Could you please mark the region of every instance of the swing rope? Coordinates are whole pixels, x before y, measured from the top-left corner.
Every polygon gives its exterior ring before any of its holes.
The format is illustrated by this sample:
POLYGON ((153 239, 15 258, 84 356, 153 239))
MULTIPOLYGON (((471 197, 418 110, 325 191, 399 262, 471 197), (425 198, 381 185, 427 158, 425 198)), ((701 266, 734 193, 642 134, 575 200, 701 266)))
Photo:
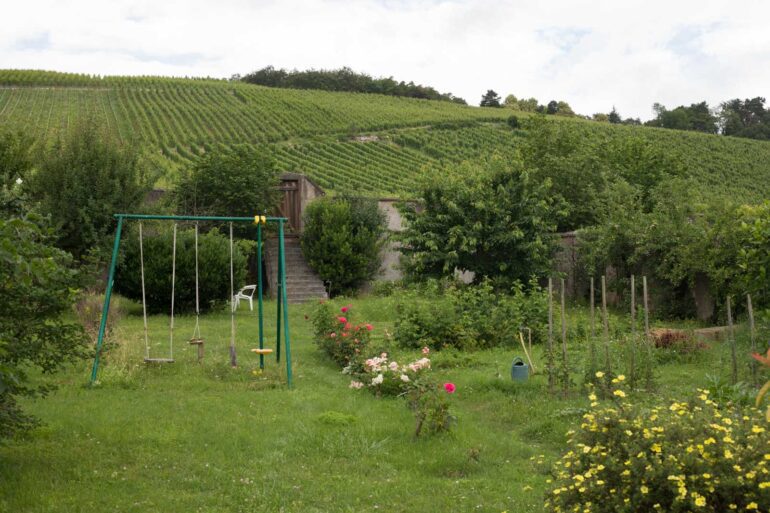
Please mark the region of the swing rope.
POLYGON ((195 310, 196 314, 195 325, 191 340, 201 340, 201 335, 199 321, 200 314, 199 301, 199 255, 198 251, 199 237, 199 227, 197 221, 195 224, 195 310))
POLYGON ((232 368, 237 366, 235 346, 235 337, 236 333, 235 322, 235 308, 234 285, 233 258, 233 223, 229 222, 229 228, 230 262, 230 286, 231 308, 231 325, 230 348, 230 358, 232 368))
POLYGON ((171 303, 170 332, 170 337, 169 341, 170 345, 170 359, 173 360, 173 342, 174 320, 174 309, 175 287, 176 256, 177 238, 177 224, 174 222, 173 231, 172 265, 172 280, 171 303))
POLYGON ((144 332, 145 350, 145 359, 149 359, 149 351, 148 328, 146 302, 145 279, 143 249, 143 239, 142 224, 140 221, 139 226, 139 240, 140 258, 141 278, 142 300, 144 332))

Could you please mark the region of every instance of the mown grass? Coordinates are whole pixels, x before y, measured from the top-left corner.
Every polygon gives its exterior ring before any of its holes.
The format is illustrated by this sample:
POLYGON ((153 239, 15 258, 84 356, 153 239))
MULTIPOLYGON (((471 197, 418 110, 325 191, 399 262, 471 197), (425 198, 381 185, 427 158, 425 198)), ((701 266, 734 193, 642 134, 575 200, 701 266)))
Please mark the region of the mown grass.
MULTIPOLYGON (((190 512, 284 511, 289 512, 457 511, 514 512, 541 511, 550 465, 562 451, 566 431, 578 423, 587 401, 576 385, 568 398, 548 395, 545 375, 536 375, 526 384, 513 384, 509 377, 510 361, 522 352, 515 346, 473 353, 442 352, 431 355, 438 379, 457 383, 458 390, 451 400, 457 422, 450 435, 413 439, 414 421, 403 400, 381 398, 348 388, 349 379, 318 351, 311 340, 310 305, 291 307, 292 350, 295 387, 285 387, 285 367, 268 358, 265 372, 259 373, 256 358, 246 350, 256 345, 256 318, 245 309, 238 312, 238 369, 228 367, 229 315, 224 312, 208 314, 201 320, 207 354, 202 366, 195 362, 195 349, 186 345, 194 320, 191 316, 176 318, 175 364, 151 367, 143 364, 142 320, 134 313, 124 316, 114 332, 115 345, 106 356, 97 388, 86 387, 90 367, 86 362, 55 377, 60 389, 46 399, 25 402, 26 408, 46 423, 27 438, 0 446, 0 511, 19 512, 190 512)), ((657 395, 681 397, 708 383, 707 375, 729 376, 729 351, 724 344, 718 344, 696 356, 667 358, 659 367, 657 395)), ((388 346, 396 298, 372 298, 353 301, 356 316, 375 325, 378 344, 388 346)), ((167 342, 167 317, 151 317, 152 354, 163 357, 167 342)), ((576 341, 569 346, 575 384, 582 383, 582 359, 587 343, 576 341)), ((268 303, 266 329, 270 346, 274 343, 274 303, 268 303)), ((393 347, 394 356, 400 360, 419 356, 393 347)), ((543 365, 541 346, 535 347, 535 361, 543 365)), ((739 353, 745 361, 745 340, 739 353)), ((652 394, 638 393, 638 401, 652 394)))

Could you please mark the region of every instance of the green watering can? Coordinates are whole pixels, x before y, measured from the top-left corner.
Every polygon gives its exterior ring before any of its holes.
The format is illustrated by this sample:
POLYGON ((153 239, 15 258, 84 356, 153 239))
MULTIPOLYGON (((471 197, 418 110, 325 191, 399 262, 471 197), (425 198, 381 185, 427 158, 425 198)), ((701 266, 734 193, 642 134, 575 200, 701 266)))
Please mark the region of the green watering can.
POLYGON ((521 357, 516 357, 513 361, 511 368, 511 377, 513 381, 518 381, 520 382, 527 381, 529 373, 529 367, 524 361, 521 357))

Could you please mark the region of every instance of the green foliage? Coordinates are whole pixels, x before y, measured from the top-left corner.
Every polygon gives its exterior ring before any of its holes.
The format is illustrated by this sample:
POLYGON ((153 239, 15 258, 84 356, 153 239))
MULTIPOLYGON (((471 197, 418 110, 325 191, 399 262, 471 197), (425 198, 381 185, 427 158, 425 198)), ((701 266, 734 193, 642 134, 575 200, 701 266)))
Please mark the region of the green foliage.
MULTIPOLYGON (((272 155, 266 151, 260 151, 248 146, 239 145, 226 149, 221 149, 207 153, 198 159, 192 167, 182 174, 174 190, 173 197, 178 213, 187 215, 248 217, 260 214, 272 213, 278 203, 280 193, 277 189, 278 183, 278 171, 272 155)), ((233 226, 242 238, 252 238, 255 232, 253 227, 239 225, 233 226)))
POLYGON ((740 247, 737 260, 739 271, 739 284, 742 290, 751 294, 757 304, 770 305, 770 201, 766 201, 762 204, 754 206, 743 206, 738 210, 739 228, 737 235, 740 247))
POLYGON ((380 251, 384 242, 385 217, 379 212, 376 201, 357 198, 320 198, 309 204, 304 213, 304 230, 301 237, 302 252, 308 263, 316 272, 322 280, 331 282, 331 289, 334 294, 354 291, 362 284, 373 277, 379 271, 381 260, 380 251))
POLYGON ((595 409, 584 415, 581 427, 568 439, 568 451, 553 468, 555 481, 546 501, 546 511, 582 511, 586 508, 595 513, 625 511, 714 512, 758 510, 770 501, 770 488, 766 486, 769 462, 767 454, 767 425, 755 411, 744 411, 718 404, 710 399, 704 390, 696 400, 651 407, 618 399, 625 396, 623 390, 614 390, 613 396, 618 403, 603 407, 594 402, 595 409))
POLYGON ((353 365, 367 355, 373 328, 372 324, 353 323, 352 318, 353 313, 350 305, 342 307, 339 313, 335 311, 331 303, 322 302, 312 311, 312 321, 314 329, 314 338, 317 345, 336 363, 342 367, 353 365))
POLYGON ((8 216, 20 215, 27 211, 29 207, 26 191, 28 178, 33 167, 32 150, 33 140, 23 132, 16 132, 0 130, 0 212, 8 216))
POLYGON ((37 373, 52 374, 71 362, 85 356, 87 339, 81 326, 68 320, 77 291, 78 275, 71 267, 71 256, 53 247, 48 229, 39 218, 0 218, 0 284, 0 347, 0 439, 8 437, 27 429, 35 423, 34 419, 24 413, 17 402, 17 398, 44 395, 52 389, 50 385, 32 382, 37 373))
POLYGON ((502 107, 500 102, 501 98, 495 91, 490 89, 483 95, 480 104, 481 107, 502 107))
POLYGON ((527 290, 517 281, 506 294, 494 292, 490 282, 485 281, 477 285, 462 287, 450 286, 443 293, 426 296, 422 293, 411 291, 400 294, 397 309, 398 315, 394 332, 395 339, 402 347, 419 348, 426 346, 433 349, 453 348, 463 350, 480 349, 501 346, 518 346, 519 329, 523 326, 531 327, 535 339, 542 338, 546 322, 547 306, 547 294, 532 281, 527 290))
POLYGON ((120 144, 96 125, 84 123, 75 127, 65 138, 58 140, 44 152, 38 172, 34 176, 31 185, 34 197, 39 200, 42 212, 51 216, 59 247, 73 254, 76 259, 82 259, 94 251, 106 251, 115 228, 114 214, 120 212, 133 212, 138 208, 147 189, 147 179, 144 166, 138 154, 132 148, 120 144))
POLYGON ((450 412, 448 394, 454 393, 455 388, 447 389, 430 380, 417 380, 409 389, 407 396, 410 409, 414 412, 416 422, 415 431, 415 438, 425 434, 431 435, 449 431, 455 418, 450 412))
POLYGON ((518 281, 527 281, 532 276, 541 276, 548 272, 555 247, 552 235, 561 212, 550 194, 550 181, 535 181, 518 160, 495 157, 474 163, 467 162, 458 166, 446 167, 427 176, 421 187, 422 209, 418 211, 414 205, 407 205, 403 210, 406 228, 399 236, 403 244, 401 251, 406 256, 405 272, 412 277, 433 277, 452 276, 456 269, 474 272, 476 282, 489 277, 504 287, 518 281))
POLYGON ((508 117, 506 121, 508 125, 511 129, 518 129, 520 126, 520 122, 518 117, 514 115, 512 115, 508 117))
POLYGON ((720 116, 724 134, 739 137, 744 137, 756 139, 770 139, 770 109, 764 109, 765 98, 761 97, 754 97, 756 98, 741 100, 736 98, 723 103, 721 106, 720 116))
MULTIPOLYGON (((169 227, 163 227, 163 231, 155 231, 145 226, 143 241, 146 296, 148 312, 166 312, 170 311, 172 281, 172 258, 173 234, 169 227)), ((202 311, 210 309, 217 301, 230 301, 230 254, 229 237, 215 229, 199 236, 199 273, 200 307, 202 311)), ((195 238, 193 229, 179 229, 177 233, 176 261, 175 312, 195 311, 195 238)), ((122 251, 118 266, 115 284, 116 291, 132 299, 141 301, 141 291, 140 256, 138 234, 134 233, 121 243, 122 251)), ((236 293, 245 283, 247 254, 255 248, 253 241, 235 241, 233 248, 234 289, 236 293)))
POLYGON ((449 93, 442 94, 433 88, 428 86, 417 85, 412 82, 407 83, 403 81, 397 82, 392 77, 375 79, 364 73, 357 73, 347 67, 331 70, 317 70, 313 69, 302 71, 294 70, 276 69, 272 66, 268 66, 239 78, 243 82, 271 87, 368 93, 434 100, 450 101, 464 105, 466 101, 449 93))
POLYGON ((655 118, 645 123, 646 125, 673 129, 698 131, 712 134, 716 134, 718 130, 717 122, 718 118, 712 114, 707 103, 704 101, 696 104, 692 104, 688 107, 682 105, 672 110, 668 110, 662 105, 657 103, 652 107, 656 114, 655 118))

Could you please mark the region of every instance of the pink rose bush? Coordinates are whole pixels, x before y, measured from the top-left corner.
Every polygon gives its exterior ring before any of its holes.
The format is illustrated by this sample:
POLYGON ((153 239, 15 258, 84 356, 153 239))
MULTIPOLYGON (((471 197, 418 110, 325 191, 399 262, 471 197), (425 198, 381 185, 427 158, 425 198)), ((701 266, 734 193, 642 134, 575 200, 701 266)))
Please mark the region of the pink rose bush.
POLYGON ((406 393, 412 384, 420 379, 426 371, 430 369, 430 360, 424 357, 407 364, 400 364, 396 361, 390 361, 386 352, 381 355, 366 359, 362 362, 353 362, 343 369, 343 373, 350 374, 353 378, 350 387, 357 389, 367 387, 377 395, 396 396, 406 393))

